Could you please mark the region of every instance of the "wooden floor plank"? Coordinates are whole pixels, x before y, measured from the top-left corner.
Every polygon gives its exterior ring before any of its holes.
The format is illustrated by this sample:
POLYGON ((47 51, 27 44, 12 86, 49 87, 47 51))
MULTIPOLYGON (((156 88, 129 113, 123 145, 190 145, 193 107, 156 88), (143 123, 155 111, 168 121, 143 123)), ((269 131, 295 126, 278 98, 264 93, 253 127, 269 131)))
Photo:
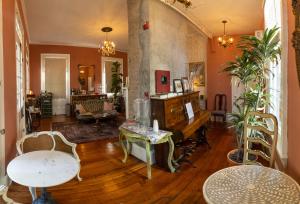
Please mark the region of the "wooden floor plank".
MULTIPOLYGON (((119 203, 128 204, 153 203, 157 204, 174 203, 205 203, 202 194, 202 186, 206 178, 214 172, 227 166, 226 153, 234 147, 234 139, 231 133, 225 127, 217 125, 209 130, 208 135, 208 139, 212 148, 210 149, 205 145, 200 145, 190 158, 196 168, 187 163, 183 164, 181 171, 173 174, 154 165, 152 169, 152 180, 147 180, 147 171, 146 164, 131 156, 130 156, 126 164, 122 164, 123 152, 119 144, 117 144, 118 138, 104 140, 88 143, 78 145, 77 150, 82 162, 81 174, 83 181, 79 182, 75 179, 63 185, 57 186, 49 189, 49 191, 58 203, 65 204, 110 204, 119 203)), ((13 183, 8 192, 8 196, 18 202, 26 204, 31 202, 31 198, 27 188, 13 183)), ((42 121, 41 130, 49 130, 52 122, 71 120, 63 117, 56 117, 42 121)))

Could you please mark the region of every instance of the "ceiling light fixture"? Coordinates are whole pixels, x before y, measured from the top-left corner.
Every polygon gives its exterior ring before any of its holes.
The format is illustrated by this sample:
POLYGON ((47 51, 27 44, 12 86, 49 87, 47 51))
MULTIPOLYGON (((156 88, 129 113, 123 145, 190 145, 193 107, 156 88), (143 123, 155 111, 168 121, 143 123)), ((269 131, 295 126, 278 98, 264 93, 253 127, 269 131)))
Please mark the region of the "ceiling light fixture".
POLYGON ((232 45, 234 40, 233 37, 226 35, 226 33, 225 26, 227 22, 228 21, 224 20, 222 22, 224 25, 224 31, 223 36, 218 37, 218 41, 219 45, 224 47, 225 48, 229 46, 230 45, 232 45))
POLYGON ((164 2, 172 5, 176 3, 177 2, 178 2, 182 4, 187 8, 188 8, 192 6, 192 4, 191 0, 160 0, 164 2))
POLYGON ((107 56, 116 54, 115 53, 115 43, 112 41, 108 40, 107 36, 109 35, 107 34, 113 30, 111 27, 103 27, 101 30, 106 33, 106 37, 104 41, 103 42, 102 46, 100 42, 99 49, 98 51, 102 53, 102 55, 107 56))

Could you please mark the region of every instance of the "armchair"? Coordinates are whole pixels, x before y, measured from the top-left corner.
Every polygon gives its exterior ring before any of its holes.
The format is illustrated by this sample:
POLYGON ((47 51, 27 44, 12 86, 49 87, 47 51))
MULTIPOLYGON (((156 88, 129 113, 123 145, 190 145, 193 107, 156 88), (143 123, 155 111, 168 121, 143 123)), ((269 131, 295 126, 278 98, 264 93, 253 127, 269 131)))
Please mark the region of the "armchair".
MULTIPOLYGON (((44 131, 40 132, 36 132, 25 136, 16 142, 17 150, 20 155, 28 152, 42 150, 60 151, 65 152, 72 155, 77 161, 79 164, 79 168, 80 166, 80 159, 76 151, 76 147, 77 145, 66 140, 65 138, 60 132, 56 131, 44 131)), ((33 188, 29 187, 29 190, 32 196, 32 199, 35 200, 36 198, 36 192, 35 188, 33 188)), ((80 176, 80 167, 77 174, 77 178, 80 182, 82 179, 80 176)))

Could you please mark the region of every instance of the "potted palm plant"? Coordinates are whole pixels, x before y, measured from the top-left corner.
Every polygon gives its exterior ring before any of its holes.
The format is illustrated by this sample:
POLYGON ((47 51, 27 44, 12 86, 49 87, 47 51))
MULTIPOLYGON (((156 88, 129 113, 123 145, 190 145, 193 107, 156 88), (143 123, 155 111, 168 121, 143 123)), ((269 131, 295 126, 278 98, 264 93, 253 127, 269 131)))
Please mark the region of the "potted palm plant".
MULTIPOLYGON (((261 39, 254 36, 243 36, 237 47, 242 51, 241 56, 238 56, 235 61, 229 62, 223 71, 227 72, 230 76, 237 78, 239 82, 237 85, 243 87, 243 92, 239 97, 235 99, 234 104, 235 111, 230 114, 230 127, 233 127, 235 131, 237 145, 237 149, 230 151, 227 156, 228 160, 231 164, 241 164, 243 161, 243 141, 244 119, 247 114, 252 111, 259 111, 264 112, 266 107, 270 105, 270 96, 267 90, 267 79, 272 75, 272 71, 270 68, 270 63, 278 63, 281 51, 280 48, 280 41, 278 33, 278 28, 275 27, 271 29, 266 29, 261 39)), ((251 117, 249 122, 254 125, 264 123, 259 121, 251 117)), ((253 131, 249 136, 258 136, 253 131)), ((254 155, 252 159, 256 158, 254 155)))

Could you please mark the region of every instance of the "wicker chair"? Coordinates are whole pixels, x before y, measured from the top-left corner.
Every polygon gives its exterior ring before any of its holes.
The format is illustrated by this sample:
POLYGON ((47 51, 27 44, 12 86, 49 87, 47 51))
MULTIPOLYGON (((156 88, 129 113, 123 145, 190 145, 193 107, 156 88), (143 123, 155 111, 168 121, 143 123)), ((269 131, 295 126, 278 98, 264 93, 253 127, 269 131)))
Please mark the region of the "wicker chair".
POLYGON ((244 153, 243 164, 257 164, 261 165, 261 163, 254 161, 249 161, 249 153, 260 157, 268 161, 270 167, 274 166, 276 148, 278 133, 278 123, 275 115, 256 112, 249 112, 245 118, 244 125, 244 153), (268 127, 259 125, 251 125, 248 120, 254 117, 266 123, 268 127), (254 149, 252 143, 260 144, 261 145, 259 149, 254 149), (249 137, 250 133, 252 133, 254 132, 256 136, 254 138, 253 136, 249 137), (272 126, 272 129, 268 128, 272 126))
MULTIPOLYGON (((60 151, 65 152, 70 154, 76 159, 79 164, 79 168, 80 166, 80 160, 78 155, 76 151, 76 147, 77 145, 66 140, 64 136, 59 132, 55 131, 44 131, 40 132, 37 132, 27 135, 23 137, 19 140, 17 142, 17 150, 20 155, 28 152, 42 150, 60 151)), ((36 192, 35 188, 29 187, 29 190, 32 196, 32 199, 35 200, 36 198, 36 192)), ((82 179, 80 176, 80 167, 79 170, 77 174, 77 178, 80 182, 82 179)))

